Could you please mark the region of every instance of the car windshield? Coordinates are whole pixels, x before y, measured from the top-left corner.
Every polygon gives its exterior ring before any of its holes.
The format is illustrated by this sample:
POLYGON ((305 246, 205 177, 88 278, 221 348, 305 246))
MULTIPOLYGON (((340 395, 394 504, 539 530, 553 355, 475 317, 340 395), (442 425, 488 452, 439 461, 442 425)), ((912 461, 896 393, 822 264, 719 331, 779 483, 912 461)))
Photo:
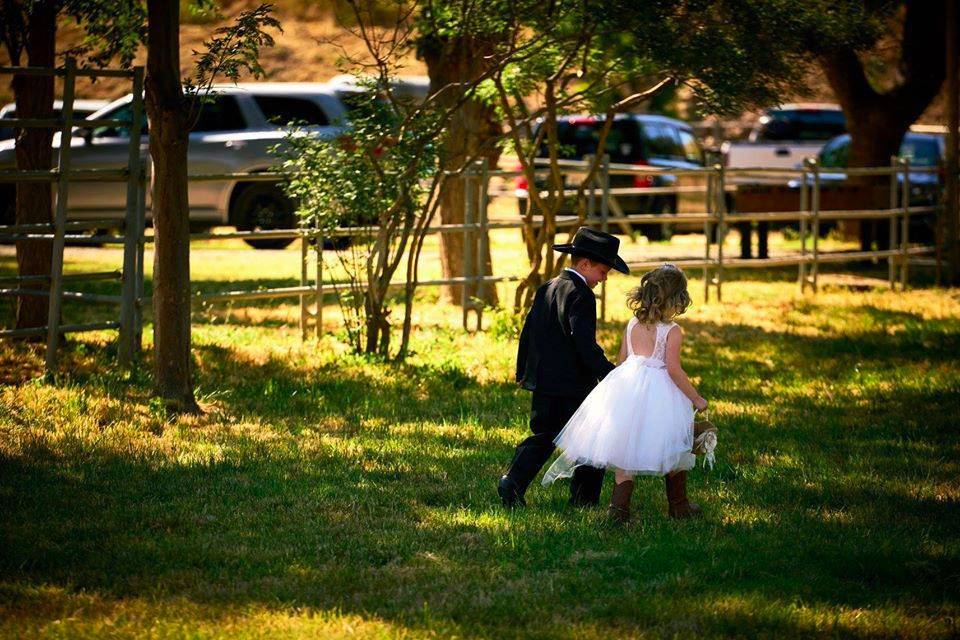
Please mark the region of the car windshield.
MULTIPOLYGON (((557 131, 559 146, 559 156, 564 159, 580 159, 587 155, 597 154, 597 145, 604 122, 601 118, 572 118, 557 122, 557 131)), ((638 133, 636 123, 630 119, 614 120, 605 143, 605 149, 612 162, 631 162, 639 152, 638 143, 638 133)), ((540 155, 544 157, 548 155, 546 142, 541 147, 540 155)))
POLYGON ((767 112, 761 120, 755 135, 757 141, 820 140, 827 140, 846 132, 845 119, 842 111, 823 109, 797 109, 793 110, 772 110, 767 112))
MULTIPOLYGON (((940 151, 936 140, 921 138, 905 138, 901 145, 899 152, 900 157, 908 159, 911 165, 917 167, 931 167, 938 166, 940 159, 940 151)), ((825 168, 846 168, 848 164, 850 147, 850 139, 846 135, 836 140, 827 143, 819 155, 820 164, 825 168)))

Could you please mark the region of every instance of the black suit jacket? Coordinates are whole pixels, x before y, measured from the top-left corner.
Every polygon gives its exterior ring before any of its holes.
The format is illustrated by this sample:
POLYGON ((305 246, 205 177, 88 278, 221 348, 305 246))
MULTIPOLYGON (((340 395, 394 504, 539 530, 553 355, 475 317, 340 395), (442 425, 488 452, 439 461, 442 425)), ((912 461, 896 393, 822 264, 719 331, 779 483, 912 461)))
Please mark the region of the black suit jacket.
POLYGON ((584 398, 602 378, 614 368, 596 341, 596 299, 593 292, 577 274, 565 271, 558 276, 540 287, 536 293, 532 307, 524 322, 518 352, 516 378, 523 388, 548 395, 584 398))

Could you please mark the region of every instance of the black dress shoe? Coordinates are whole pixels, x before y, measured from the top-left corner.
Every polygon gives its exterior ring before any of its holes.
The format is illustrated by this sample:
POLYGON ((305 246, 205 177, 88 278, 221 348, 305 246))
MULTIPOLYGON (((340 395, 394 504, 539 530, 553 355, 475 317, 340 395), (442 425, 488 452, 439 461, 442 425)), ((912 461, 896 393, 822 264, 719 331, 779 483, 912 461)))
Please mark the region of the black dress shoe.
POLYGON ((504 507, 511 509, 519 507, 525 507, 526 505, 523 495, 521 494, 517 483, 508 476, 504 474, 499 481, 497 490, 504 507))

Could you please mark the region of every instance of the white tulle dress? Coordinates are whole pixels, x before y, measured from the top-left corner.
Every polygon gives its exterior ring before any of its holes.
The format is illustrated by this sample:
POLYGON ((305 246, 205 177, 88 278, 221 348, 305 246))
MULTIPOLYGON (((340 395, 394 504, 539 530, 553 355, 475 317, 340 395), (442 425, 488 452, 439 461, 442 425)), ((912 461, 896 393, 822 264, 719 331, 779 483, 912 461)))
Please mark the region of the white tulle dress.
POLYGON ((694 412, 691 401, 680 391, 667 372, 665 361, 667 335, 676 323, 657 323, 654 350, 649 356, 634 354, 630 338, 638 320, 632 317, 625 332, 628 356, 625 361, 608 374, 587 397, 554 441, 562 453, 544 475, 542 482, 545 487, 559 478, 570 477, 576 467, 582 465, 614 468, 636 475, 664 475, 674 471, 687 470, 695 466, 696 458, 692 453, 694 412))

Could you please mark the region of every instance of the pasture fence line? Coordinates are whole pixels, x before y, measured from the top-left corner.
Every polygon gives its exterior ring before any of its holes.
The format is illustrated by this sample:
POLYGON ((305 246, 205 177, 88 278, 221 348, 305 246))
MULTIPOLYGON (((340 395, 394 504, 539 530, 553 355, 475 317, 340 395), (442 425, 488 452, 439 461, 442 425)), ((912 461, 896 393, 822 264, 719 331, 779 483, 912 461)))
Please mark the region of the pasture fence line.
MULTIPOLYGON (((844 176, 889 176, 889 206, 884 209, 825 210, 821 206, 823 169, 812 159, 796 169, 754 167, 730 169, 718 164, 698 169, 658 168, 614 163, 605 155, 590 184, 582 185, 594 159, 559 161, 564 180, 580 180, 582 189, 563 188, 560 197, 584 196, 585 216, 560 213, 554 223, 557 229, 571 231, 582 224, 608 231, 614 227, 632 238, 634 225, 702 226, 704 242, 702 258, 684 256, 628 261, 632 269, 645 269, 667 262, 702 271, 705 302, 714 294, 720 302, 727 269, 796 266, 800 291, 818 291, 820 265, 887 260, 889 286, 907 288, 910 262, 936 252, 933 246, 910 246, 910 218, 939 212, 940 207, 910 205, 910 173, 936 172, 934 167, 911 167, 908 159, 893 159, 889 167, 843 169, 844 176), (724 241, 732 225, 795 221, 800 227, 800 252, 763 258, 732 258, 724 254, 724 241), (852 220, 889 220, 890 248, 859 251, 821 251, 819 243, 821 221, 852 220), (742 183, 798 179, 799 208, 795 211, 740 212, 727 206, 742 183), (703 195, 694 212, 626 211, 625 199, 662 197, 691 199, 703 195), (617 175, 659 179, 661 184, 623 187, 611 184, 617 175)), ((54 248, 50 276, 17 276, 0 278, 0 296, 40 296, 49 298, 49 321, 45 327, 0 330, 0 338, 46 334, 45 368, 49 375, 55 372, 60 334, 118 328, 120 361, 132 365, 141 349, 144 307, 152 301, 144 292, 144 248, 154 237, 146 233, 147 158, 141 158, 143 67, 121 70, 78 69, 71 57, 61 69, 0 67, 0 74, 47 74, 65 78, 63 119, 21 119, 10 122, 15 127, 59 126, 61 139, 56 169, 48 171, 0 171, 0 182, 49 182, 58 185, 53 223, 0 226, 0 240, 51 240, 54 248), (70 140, 77 121, 73 117, 74 83, 77 76, 106 76, 130 78, 134 96, 132 121, 110 120, 83 121, 84 126, 129 126, 130 141, 125 169, 75 169, 70 166, 70 140), (71 181, 126 182, 124 219, 67 221, 67 202, 71 181), (64 247, 65 243, 123 245, 122 270, 64 274, 64 247), (120 306, 118 319, 85 323, 62 323, 61 310, 63 300, 120 306), (64 290, 65 282, 120 280, 120 295, 64 290), (103 229, 118 230, 122 235, 85 235, 79 232, 103 229)), ((520 281, 523 276, 486 273, 490 229, 524 229, 528 223, 521 219, 490 219, 490 201, 497 197, 529 198, 529 192, 492 187, 494 178, 505 182, 524 173, 490 166, 483 159, 450 176, 463 181, 466 204, 462 223, 429 225, 426 234, 462 234, 464 248, 461 276, 417 281, 417 287, 456 285, 461 286, 462 326, 469 331, 471 310, 476 315, 475 329, 481 330, 485 288, 499 283, 520 281)), ((352 284, 327 278, 324 272, 324 239, 363 237, 378 232, 375 226, 338 227, 334 229, 302 226, 294 229, 193 233, 191 241, 291 239, 300 241, 299 285, 246 291, 197 292, 192 298, 199 303, 284 298, 298 298, 301 338, 309 336, 311 319, 316 337, 322 336, 324 297, 328 292, 339 293, 352 284), (315 262, 311 283, 311 248, 315 262)), ((282 182, 291 176, 281 172, 233 173, 188 175, 190 181, 282 182)), ((551 169, 540 159, 534 165, 534 178, 544 178, 551 169)), ((605 283, 599 293, 601 320, 607 315, 605 283)), ((535 227, 543 224, 542 217, 530 223, 535 227)), ((402 289, 406 283, 396 282, 389 286, 402 289)))

